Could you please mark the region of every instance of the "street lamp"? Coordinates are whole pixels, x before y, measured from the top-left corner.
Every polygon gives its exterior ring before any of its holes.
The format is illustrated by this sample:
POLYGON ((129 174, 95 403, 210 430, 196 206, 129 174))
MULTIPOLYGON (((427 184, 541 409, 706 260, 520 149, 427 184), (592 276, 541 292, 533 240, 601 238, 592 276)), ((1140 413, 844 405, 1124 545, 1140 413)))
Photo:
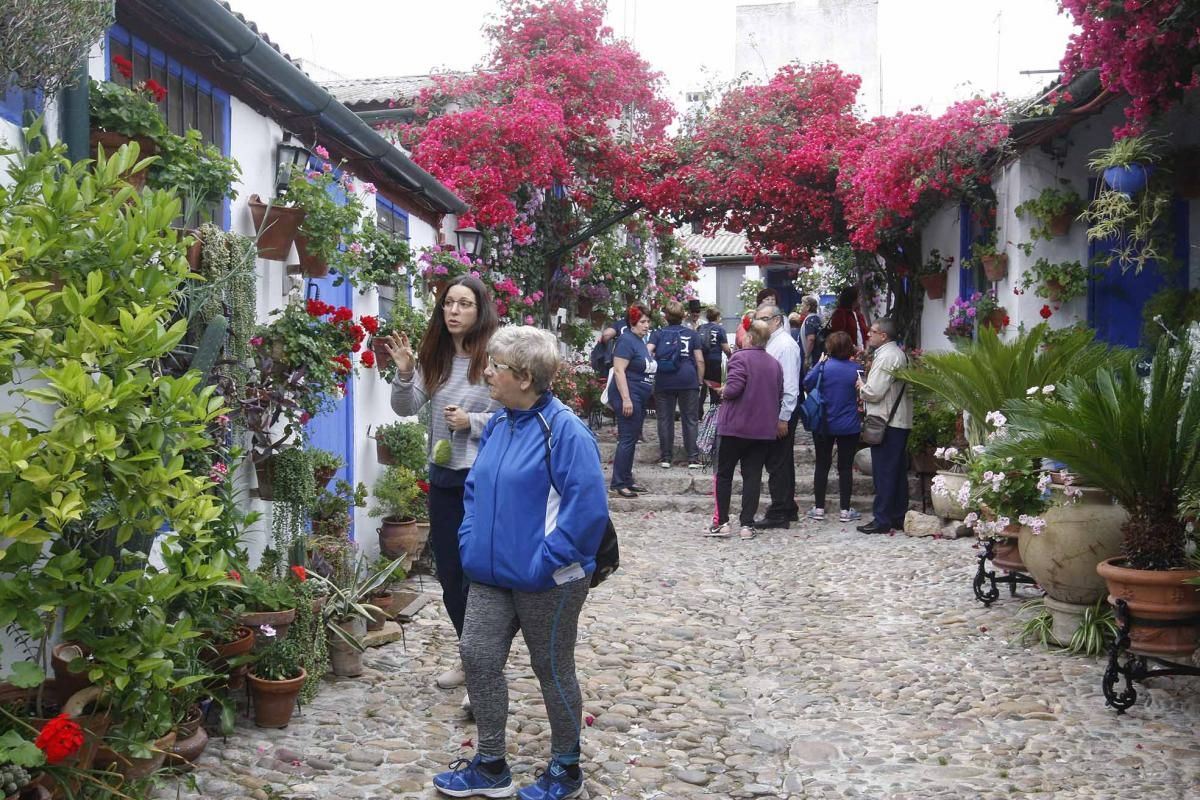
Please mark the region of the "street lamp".
POLYGON ((455 234, 457 241, 458 249, 463 252, 474 258, 479 256, 482 252, 483 240, 483 236, 482 232, 473 227, 455 229, 455 234))
POLYGON ((307 167, 309 160, 312 155, 311 151, 300 142, 295 136, 290 134, 277 146, 276 157, 276 179, 275 184, 277 194, 288 187, 293 167, 303 170, 307 167))

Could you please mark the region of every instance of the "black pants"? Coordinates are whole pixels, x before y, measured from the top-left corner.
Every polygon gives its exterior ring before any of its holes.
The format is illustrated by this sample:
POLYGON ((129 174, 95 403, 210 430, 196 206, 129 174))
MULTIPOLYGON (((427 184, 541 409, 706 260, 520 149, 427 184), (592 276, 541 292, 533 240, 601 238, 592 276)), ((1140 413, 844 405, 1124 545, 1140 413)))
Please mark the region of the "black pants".
POLYGON ((430 535, 436 574, 442 589, 443 604, 460 639, 462 635, 466 610, 467 582, 461 562, 458 537, 458 532, 464 517, 464 482, 468 470, 450 470, 430 465, 429 517, 430 521, 430 535))
POLYGON ((714 524, 720 525, 728 522, 734 470, 740 462, 743 485, 739 521, 744 526, 751 526, 758 509, 763 467, 771 442, 766 440, 747 439, 721 435, 719 442, 717 469, 714 479, 716 500, 714 524))
POLYGON ((889 528, 902 529, 908 508, 907 441, 910 433, 909 429, 887 426, 882 444, 871 447, 872 470, 875 492, 875 498, 873 506, 874 524, 877 528, 889 528))
POLYGON ((816 508, 824 509, 829 473, 832 463, 832 453, 835 443, 837 447, 838 459, 840 510, 849 510, 852 490, 852 473, 859 435, 853 434, 835 436, 813 433, 816 459, 814 477, 814 504, 816 508))
MULTIPOLYGON (((699 417, 703 417, 704 402, 707 397, 711 405, 719 405, 720 397, 716 390, 706 384, 702 384, 699 389, 699 417)), ((722 364, 721 360, 705 360, 704 381, 710 381, 721 384, 722 364)))
POLYGON ((773 442, 767 455, 766 468, 769 475, 769 486, 771 502, 765 514, 766 518, 773 521, 792 520, 798 518, 799 508, 795 498, 795 470, 794 451, 795 435, 799 415, 797 410, 790 419, 786 436, 773 442))

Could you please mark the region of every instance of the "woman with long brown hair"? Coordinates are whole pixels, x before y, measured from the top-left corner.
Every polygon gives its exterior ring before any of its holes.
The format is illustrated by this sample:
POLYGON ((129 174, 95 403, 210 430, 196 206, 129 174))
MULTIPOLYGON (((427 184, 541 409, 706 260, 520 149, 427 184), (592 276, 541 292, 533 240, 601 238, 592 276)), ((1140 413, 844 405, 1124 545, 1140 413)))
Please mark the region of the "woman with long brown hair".
MULTIPOLYGON (((492 399, 484 377, 489 339, 498 327, 498 317, 486 288, 476 277, 462 276, 451 281, 434 303, 431 321, 415 358, 406 332, 392 333, 384 342, 398 369, 392 385, 391 405, 398 415, 413 416, 428 402, 432 411, 428 441, 430 534, 438 579, 442 589, 443 603, 460 639, 463 628, 467 590, 459 553, 458 531, 464 517, 464 487, 466 476, 477 455, 480 436, 489 418, 499 405, 492 399)), ((463 670, 456 667, 438 676, 437 683, 443 688, 452 688, 464 682, 463 670)))

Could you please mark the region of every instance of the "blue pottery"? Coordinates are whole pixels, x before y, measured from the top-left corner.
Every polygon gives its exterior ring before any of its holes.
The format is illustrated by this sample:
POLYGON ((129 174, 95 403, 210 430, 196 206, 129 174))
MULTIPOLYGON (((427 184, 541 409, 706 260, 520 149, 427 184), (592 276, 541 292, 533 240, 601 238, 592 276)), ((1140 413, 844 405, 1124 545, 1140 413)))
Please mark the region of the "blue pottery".
POLYGON ((1154 169, 1153 165, 1135 164, 1125 166, 1111 167, 1105 169, 1103 175, 1105 182, 1114 190, 1129 195, 1135 194, 1145 188, 1154 169))

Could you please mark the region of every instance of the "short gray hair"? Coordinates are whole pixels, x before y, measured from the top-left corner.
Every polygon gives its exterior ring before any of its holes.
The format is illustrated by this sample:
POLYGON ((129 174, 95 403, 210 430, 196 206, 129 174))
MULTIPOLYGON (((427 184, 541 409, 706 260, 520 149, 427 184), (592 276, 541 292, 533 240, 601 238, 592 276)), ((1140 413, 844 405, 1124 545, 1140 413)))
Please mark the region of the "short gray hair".
POLYGON ((773 318, 776 317, 780 317, 784 316, 779 306, 771 303, 762 303, 757 308, 757 312, 767 312, 771 314, 773 318))
POLYGON ((820 306, 818 297, 814 295, 809 295, 802 298, 801 308, 811 312, 815 312, 819 311, 820 306))
POLYGON ((489 341, 487 352, 517 372, 529 377, 537 391, 541 393, 549 389, 560 364, 558 340, 549 332, 525 325, 508 325, 500 327, 489 341))
POLYGON ((875 324, 879 331, 887 336, 888 341, 896 341, 898 328, 896 323, 891 317, 885 317, 876 321, 875 324))

